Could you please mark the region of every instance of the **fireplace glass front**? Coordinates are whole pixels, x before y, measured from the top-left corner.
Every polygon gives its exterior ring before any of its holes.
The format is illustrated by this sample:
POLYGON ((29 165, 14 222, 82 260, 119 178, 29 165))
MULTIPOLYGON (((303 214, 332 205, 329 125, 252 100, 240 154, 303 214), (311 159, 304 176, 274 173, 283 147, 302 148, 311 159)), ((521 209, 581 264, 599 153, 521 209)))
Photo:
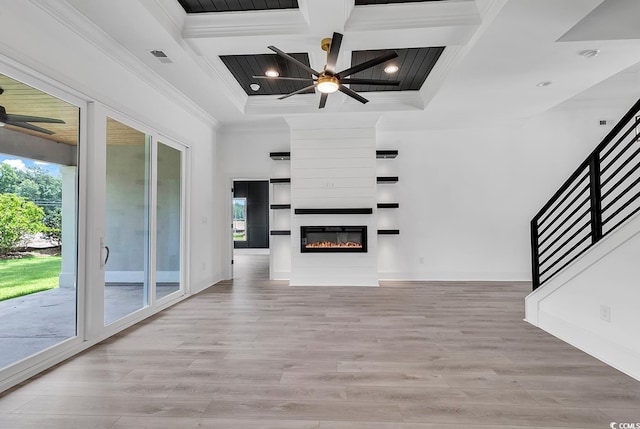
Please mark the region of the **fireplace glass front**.
POLYGON ((367 226, 301 226, 301 252, 305 253, 314 252, 367 252, 367 226))

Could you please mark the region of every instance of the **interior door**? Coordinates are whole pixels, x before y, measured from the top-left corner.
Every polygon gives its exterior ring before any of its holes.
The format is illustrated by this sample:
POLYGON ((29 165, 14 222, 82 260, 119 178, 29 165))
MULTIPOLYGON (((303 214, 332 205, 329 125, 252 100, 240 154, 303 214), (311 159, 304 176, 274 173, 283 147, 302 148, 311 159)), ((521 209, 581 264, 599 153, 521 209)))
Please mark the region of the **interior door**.
POLYGON ((234 248, 269 248, 269 181, 234 181, 234 248), (245 218, 243 222, 238 220, 238 217, 243 206, 244 206, 245 218), (242 233, 240 227, 244 225, 244 236, 242 233))

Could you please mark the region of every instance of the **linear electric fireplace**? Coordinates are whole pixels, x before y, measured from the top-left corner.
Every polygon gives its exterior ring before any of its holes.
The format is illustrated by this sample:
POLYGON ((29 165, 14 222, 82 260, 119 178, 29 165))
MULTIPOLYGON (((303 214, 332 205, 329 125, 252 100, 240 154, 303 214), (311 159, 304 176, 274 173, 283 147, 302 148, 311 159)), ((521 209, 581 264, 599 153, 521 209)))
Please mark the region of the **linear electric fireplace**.
POLYGON ((301 226, 301 252, 305 253, 312 252, 367 252, 367 226, 301 226))

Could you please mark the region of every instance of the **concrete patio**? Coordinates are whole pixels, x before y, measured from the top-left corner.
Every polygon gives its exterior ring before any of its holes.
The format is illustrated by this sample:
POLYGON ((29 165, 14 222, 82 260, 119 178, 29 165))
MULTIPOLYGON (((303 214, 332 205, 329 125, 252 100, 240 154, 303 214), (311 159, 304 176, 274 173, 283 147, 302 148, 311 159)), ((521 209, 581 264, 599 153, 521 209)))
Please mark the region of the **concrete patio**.
MULTIPOLYGON (((61 342, 76 335, 76 288, 57 288, 0 302, 0 369, 61 342)), ((118 285, 106 285, 105 290, 105 320, 107 324, 117 320, 143 307, 143 287, 139 284, 118 285)), ((161 298, 176 290, 177 284, 163 284, 157 286, 157 296, 161 298)))

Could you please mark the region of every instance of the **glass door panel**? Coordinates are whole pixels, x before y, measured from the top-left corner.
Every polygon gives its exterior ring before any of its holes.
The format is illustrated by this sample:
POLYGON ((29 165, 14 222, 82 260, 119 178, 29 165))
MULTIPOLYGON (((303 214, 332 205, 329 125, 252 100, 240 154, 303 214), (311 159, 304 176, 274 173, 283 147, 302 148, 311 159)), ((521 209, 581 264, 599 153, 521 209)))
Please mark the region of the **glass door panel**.
POLYGON ((156 298, 157 300, 181 289, 181 246, 182 204, 182 152, 167 145, 159 142, 157 150, 157 182, 156 215, 156 298))
POLYGON ((143 133, 113 119, 107 117, 106 201, 105 245, 108 255, 105 268, 104 311, 105 326, 149 305, 149 229, 150 215, 149 211, 150 185, 150 137, 143 133))
POLYGON ((80 108, 7 76, 0 74, 0 161, 0 327, 0 369, 77 336, 77 216, 78 198, 77 151, 79 140, 80 108))

